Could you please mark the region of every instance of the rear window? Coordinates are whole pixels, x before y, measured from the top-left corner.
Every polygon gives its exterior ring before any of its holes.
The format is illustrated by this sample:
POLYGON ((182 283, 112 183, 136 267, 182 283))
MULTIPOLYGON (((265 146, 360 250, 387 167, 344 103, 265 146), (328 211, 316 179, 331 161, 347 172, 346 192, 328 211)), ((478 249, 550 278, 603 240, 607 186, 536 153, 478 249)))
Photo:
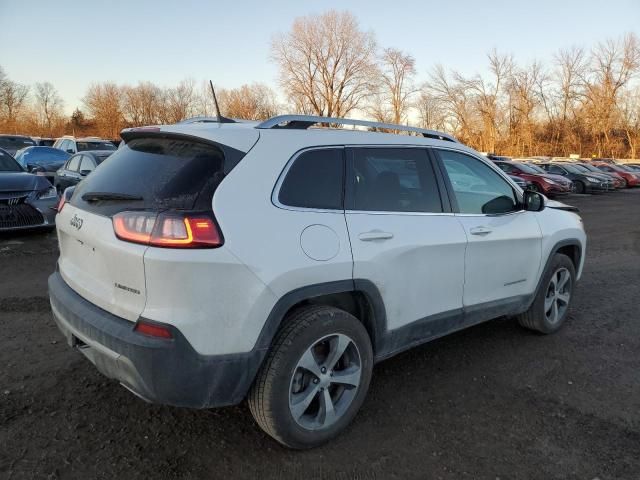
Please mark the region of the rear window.
POLYGON ((105 215, 111 215, 126 209, 141 209, 158 211, 171 209, 184 210, 210 210, 214 191, 224 177, 224 154, 218 146, 183 139, 167 138, 137 138, 130 141, 107 159, 76 188, 71 203, 82 209, 105 215), (129 197, 140 197, 140 200, 100 200, 86 201, 81 198, 88 193, 119 194, 129 197))
POLYGON ((0 137, 0 148, 16 150, 30 146, 36 145, 35 141, 29 138, 23 137, 0 137))
POLYGON ((105 141, 99 142, 101 141, 76 141, 77 152, 83 151, 96 150, 105 150, 114 151, 118 148, 110 142, 105 141))
POLYGON ((36 147, 38 148, 28 149, 21 153, 19 163, 25 163, 36 162, 40 164, 59 163, 63 162, 69 158, 69 154, 61 150, 45 147, 36 147))
POLYGON ((8 154, 4 152, 0 151, 0 171, 5 172, 19 172, 23 171, 19 164, 8 154))

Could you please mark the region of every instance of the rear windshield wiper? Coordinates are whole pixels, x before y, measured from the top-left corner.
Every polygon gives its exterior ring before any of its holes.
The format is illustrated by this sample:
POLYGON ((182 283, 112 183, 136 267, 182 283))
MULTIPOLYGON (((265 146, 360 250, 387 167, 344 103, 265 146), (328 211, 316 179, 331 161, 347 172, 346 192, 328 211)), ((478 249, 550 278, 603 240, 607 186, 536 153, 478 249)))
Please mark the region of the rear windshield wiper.
POLYGON ((100 201, 130 201, 143 200, 142 196, 121 193, 101 192, 90 192, 83 194, 81 198, 85 201, 89 202, 100 201))

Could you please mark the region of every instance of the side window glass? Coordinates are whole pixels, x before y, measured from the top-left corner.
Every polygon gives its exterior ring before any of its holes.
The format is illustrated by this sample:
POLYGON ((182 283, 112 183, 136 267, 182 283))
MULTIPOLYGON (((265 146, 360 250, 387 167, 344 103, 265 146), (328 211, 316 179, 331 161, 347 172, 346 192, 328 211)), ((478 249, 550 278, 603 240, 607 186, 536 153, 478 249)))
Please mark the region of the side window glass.
POLYGON ((282 184, 278 196, 279 202, 284 205, 296 207, 322 209, 343 209, 343 189, 344 161, 342 149, 318 149, 304 152, 296 158, 290 167, 282 184))
POLYGON ((443 211, 441 200, 434 172, 425 150, 420 148, 354 148, 349 170, 349 209, 360 211, 418 212, 439 213, 443 211))
POLYGON ((79 166, 80 160, 81 155, 79 155, 72 157, 69 161, 67 167, 68 170, 73 171, 77 171, 79 166))
POLYGON ((498 163, 497 166, 502 170, 510 174, 517 173, 519 172, 512 166, 508 164, 504 163, 498 163))
POLYGON ((86 155, 83 155, 82 158, 79 169, 80 172, 85 171, 93 171, 95 168, 95 164, 92 158, 86 155))
POLYGON ((555 165, 551 165, 549 168, 549 172, 553 174, 559 174, 561 175, 565 173, 563 169, 555 165))
POLYGON ((496 172, 481 161, 466 154, 448 150, 438 150, 453 188, 460 212, 467 214, 496 214, 507 213, 518 209, 518 200, 512 187, 496 172))

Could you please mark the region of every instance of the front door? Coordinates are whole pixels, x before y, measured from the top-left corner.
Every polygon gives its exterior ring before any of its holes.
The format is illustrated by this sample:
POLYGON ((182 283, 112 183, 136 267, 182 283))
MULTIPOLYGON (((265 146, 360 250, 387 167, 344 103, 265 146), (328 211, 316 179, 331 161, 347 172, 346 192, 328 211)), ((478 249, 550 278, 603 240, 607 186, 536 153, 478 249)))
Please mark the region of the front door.
POLYGON ((542 234, 536 218, 537 212, 522 211, 520 200, 511 184, 501 175, 483 161, 468 154, 453 150, 437 149, 437 153, 448 178, 457 212, 456 217, 464 229, 468 240, 465 259, 464 307, 471 310, 475 307, 495 308, 499 315, 501 305, 508 307, 521 301, 535 290, 541 264, 542 234))

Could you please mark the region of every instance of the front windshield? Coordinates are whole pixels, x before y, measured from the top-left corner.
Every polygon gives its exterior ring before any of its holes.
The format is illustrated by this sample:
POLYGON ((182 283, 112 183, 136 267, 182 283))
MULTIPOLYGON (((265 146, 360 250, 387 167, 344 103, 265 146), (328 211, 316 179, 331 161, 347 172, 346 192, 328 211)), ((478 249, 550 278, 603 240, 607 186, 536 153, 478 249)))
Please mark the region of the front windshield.
POLYGON ((536 174, 540 172, 538 172, 527 164, 518 164, 517 167, 522 171, 526 173, 532 174, 536 174))
POLYGON ((528 167, 536 173, 543 173, 541 174, 547 173, 545 170, 538 166, 533 164, 526 164, 527 168, 528 167))
POLYGON ((0 151, 0 171, 5 172, 21 172, 23 171, 19 164, 8 154, 4 152, 0 151))
POLYGON ((573 165, 564 165, 564 168, 568 171, 572 173, 581 173, 579 169, 575 168, 577 167, 573 165))

